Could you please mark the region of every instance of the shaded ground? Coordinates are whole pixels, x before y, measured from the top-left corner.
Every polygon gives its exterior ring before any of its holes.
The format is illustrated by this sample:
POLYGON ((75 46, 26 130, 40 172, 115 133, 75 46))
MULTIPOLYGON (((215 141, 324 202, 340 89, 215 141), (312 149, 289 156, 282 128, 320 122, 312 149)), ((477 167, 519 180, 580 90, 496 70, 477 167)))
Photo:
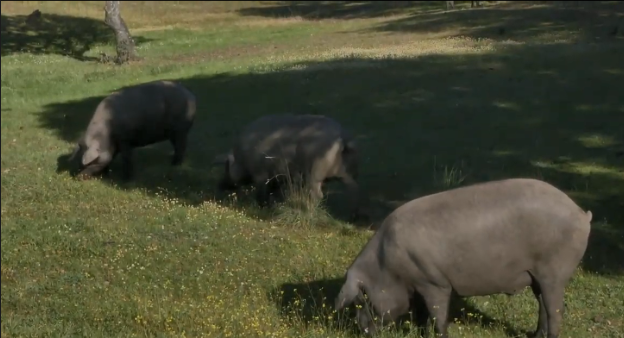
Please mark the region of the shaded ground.
POLYGON ((456 1, 456 10, 445 11, 445 2, 440 1, 278 1, 268 6, 241 8, 237 13, 248 16, 279 17, 299 16, 305 19, 355 19, 384 17, 396 14, 402 14, 399 19, 384 21, 366 31, 431 33, 452 31, 452 36, 467 36, 477 38, 511 39, 520 40, 539 37, 546 39, 556 37, 580 39, 584 40, 607 39, 624 35, 624 1, 570 2, 540 1, 484 2, 483 8, 470 8, 469 1, 456 1))
POLYGON ((519 1, 487 6, 483 8, 467 10, 456 10, 431 14, 415 12, 411 15, 397 20, 391 20, 382 23, 372 29, 373 31, 394 32, 420 32, 425 33, 438 32, 450 30, 455 31, 455 36, 467 36, 477 38, 509 39, 522 40, 539 38, 548 39, 559 37, 585 41, 590 40, 611 39, 624 36, 624 2, 620 1, 572 2, 554 2, 550 1, 536 2, 523 2, 519 1))
MULTIPOLYGON (((16 53, 47 54, 54 54, 68 56, 81 61, 94 60, 95 58, 88 58, 83 55, 94 46, 100 44, 115 44, 114 33, 102 21, 88 18, 43 13, 39 19, 27 20, 28 16, 21 15, 13 16, 1 15, 1 53, 3 57, 16 53)), ((150 41, 140 36, 133 36, 137 45, 150 41)))
MULTIPOLYGON (((454 56, 432 55, 411 59, 378 60, 351 58, 339 61, 301 64, 296 69, 267 73, 188 78, 180 80, 196 93, 202 93, 198 119, 191 134, 186 165, 169 181, 165 177, 172 146, 164 144, 136 151, 137 180, 125 187, 141 187, 155 193, 165 189, 173 197, 195 204, 212 195, 222 169, 210 166, 214 156, 227 150, 232 136, 243 124, 262 115, 279 112, 323 114, 335 117, 358 135, 363 158, 361 166, 361 187, 370 200, 369 208, 378 222, 397 206, 410 199, 457 185, 513 177, 538 177, 552 183, 571 194, 584 208, 592 210, 595 225, 585 267, 596 272, 624 272, 624 262, 616 257, 624 256, 624 165, 623 146, 624 104, 619 88, 624 76, 620 55, 624 52, 622 43, 596 45, 555 45, 511 46, 495 54, 454 56)), ((55 131, 62 139, 73 142, 84 129, 100 97, 46 106, 40 117, 42 125, 55 131)), ((340 218, 345 195, 329 195, 329 205, 340 218)), ((120 161, 115 161, 113 171, 119 171, 120 161)))

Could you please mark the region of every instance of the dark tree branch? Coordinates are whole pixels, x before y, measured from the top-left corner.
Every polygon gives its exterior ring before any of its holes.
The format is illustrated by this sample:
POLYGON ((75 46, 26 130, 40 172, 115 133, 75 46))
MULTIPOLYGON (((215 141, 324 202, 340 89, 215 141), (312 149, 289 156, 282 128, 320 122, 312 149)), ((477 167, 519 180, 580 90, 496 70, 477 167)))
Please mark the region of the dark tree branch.
POLYGON ((117 55, 115 59, 115 63, 122 64, 128 61, 140 59, 136 53, 135 43, 120 13, 120 1, 107 1, 104 8, 105 14, 105 18, 104 20, 105 24, 113 30, 116 38, 116 49, 117 55))

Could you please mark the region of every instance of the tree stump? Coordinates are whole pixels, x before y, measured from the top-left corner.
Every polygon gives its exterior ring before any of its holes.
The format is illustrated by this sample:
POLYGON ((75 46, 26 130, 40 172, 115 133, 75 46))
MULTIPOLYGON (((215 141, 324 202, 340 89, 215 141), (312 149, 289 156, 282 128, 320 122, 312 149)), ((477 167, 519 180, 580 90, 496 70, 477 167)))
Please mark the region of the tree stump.
POLYGON ((106 1, 105 8, 104 6, 105 16, 104 23, 113 30, 116 40, 116 49, 117 55, 114 61, 118 64, 122 64, 134 60, 138 60, 141 58, 136 54, 135 42, 130 33, 127 26, 120 13, 120 1, 106 1))
POLYGON ((42 13, 37 9, 28 15, 25 21, 27 25, 34 25, 38 24, 41 21, 42 13))

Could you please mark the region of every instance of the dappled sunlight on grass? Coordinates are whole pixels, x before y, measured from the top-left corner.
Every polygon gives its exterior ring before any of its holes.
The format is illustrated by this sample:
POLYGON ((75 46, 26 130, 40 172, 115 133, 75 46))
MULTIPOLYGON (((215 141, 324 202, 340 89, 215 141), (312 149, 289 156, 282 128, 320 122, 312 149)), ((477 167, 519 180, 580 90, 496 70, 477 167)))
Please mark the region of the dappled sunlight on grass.
POLYGON ((615 168, 608 168, 596 163, 576 162, 552 163, 537 161, 533 162, 533 164, 538 167, 545 168, 554 168, 563 172, 580 174, 585 175, 589 175, 593 174, 604 175, 608 176, 612 178, 620 179, 624 180, 624 172, 615 168))
POLYGON ((492 104, 496 107, 498 108, 514 110, 518 111, 520 110, 520 106, 518 104, 511 102, 493 102, 492 104))
MULTIPOLYGON (((361 155, 359 183, 372 230, 395 208, 413 198, 474 183, 512 177, 536 177, 556 185, 594 215, 588 252, 567 290, 562 338, 621 337, 622 324, 624 279, 624 174, 622 68, 620 37, 604 33, 613 18, 621 16, 618 5, 601 2, 596 7, 490 3, 485 8, 471 9, 466 1, 445 14, 442 1, 417 4, 253 2, 122 2, 122 14, 134 36, 146 38, 137 48, 145 60, 120 67, 95 63, 88 58, 113 49, 110 32, 100 31, 104 2, 2 2, 3 34, 13 33, 13 40, 3 41, 2 74, 2 336, 174 337, 358 337, 352 313, 333 313, 333 303, 347 267, 372 234, 342 220, 347 197, 341 184, 327 185, 324 201, 311 201, 305 190, 294 189, 286 202, 264 210, 255 205, 253 190, 223 196, 215 188, 224 168, 211 165, 215 155, 226 152, 240 127, 259 116, 278 113, 327 114, 353 131, 361 155), (135 150, 137 178, 129 183, 119 180, 120 162, 113 161, 110 177, 80 182, 71 178, 68 156, 101 98, 120 87, 162 78, 178 80, 198 95, 198 116, 190 135, 186 160, 180 168, 170 169, 171 145, 164 143, 135 150), (22 34, 24 16, 40 8, 45 32, 29 28, 22 34), (90 27, 80 40, 59 40, 55 34, 73 27, 90 27)), ((537 325, 537 304, 529 289, 516 296, 475 297, 459 301, 452 314, 451 336, 461 338, 518 338, 537 325)), ((415 326, 404 322, 401 329, 384 331, 380 338, 419 337, 415 326)))
POLYGON ((614 146, 618 144, 615 138, 611 136, 602 135, 598 134, 591 135, 581 136, 578 138, 582 145, 588 148, 604 148, 614 146))
MULTIPOLYGON (((413 15, 383 22, 368 30, 404 33, 440 32, 446 31, 453 36, 487 37, 502 40, 508 39, 546 43, 556 43, 600 40, 613 38, 618 35, 618 21, 624 14, 624 7, 621 2, 613 1, 597 1, 590 4, 578 2, 576 6, 568 6, 563 2, 553 2, 538 4, 534 2, 509 1, 479 9, 461 9, 449 11, 440 11, 436 13, 414 13, 413 15)), ((618 36, 624 36, 623 32, 618 36)))

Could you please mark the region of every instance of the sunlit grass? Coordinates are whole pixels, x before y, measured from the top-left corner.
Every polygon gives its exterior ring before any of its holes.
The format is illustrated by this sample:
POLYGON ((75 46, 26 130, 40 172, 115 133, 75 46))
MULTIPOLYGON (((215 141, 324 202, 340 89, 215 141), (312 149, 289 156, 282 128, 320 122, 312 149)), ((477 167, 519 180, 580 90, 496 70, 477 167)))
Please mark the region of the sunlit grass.
MULTIPOLYGON (((64 55, 62 43, 47 47, 32 39, 31 52, 2 47, 2 228, 2 337, 86 336, 91 337, 355 337, 353 317, 333 312, 333 302, 347 267, 373 233, 343 221, 347 195, 327 191, 324 201, 311 200, 309 191, 295 184, 286 185, 284 202, 264 211, 254 205, 253 194, 232 195, 219 202, 214 188, 223 168, 209 165, 214 156, 230 148, 232 137, 244 124, 261 115, 290 112, 328 114, 356 132, 361 159, 361 191, 370 200, 365 209, 378 225, 393 208, 412 198, 473 183, 508 177, 526 176, 542 178, 562 188, 595 216, 589 253, 566 291, 566 310, 562 338, 621 337, 624 285, 622 274, 624 186, 621 126, 623 120, 621 42, 604 38, 567 45, 564 41, 577 39, 584 26, 573 26, 564 12, 543 13, 531 20, 564 18, 561 30, 501 37, 481 35, 470 14, 494 28, 496 23, 485 9, 476 10, 447 27, 427 30, 378 31, 381 24, 421 15, 435 23, 443 11, 429 7, 393 16, 313 19, 301 13, 279 18, 239 14, 241 8, 273 6, 254 2, 122 2, 122 14, 134 35, 146 39, 137 48, 144 61, 117 67, 64 55), (123 86, 163 78, 181 80, 197 94, 199 115, 190 137, 187 159, 182 167, 171 171, 169 143, 135 150, 137 180, 126 184, 118 182, 119 161, 114 163, 110 180, 76 181, 60 167, 102 96, 123 86)), ((536 326, 538 306, 529 289, 517 296, 470 297, 452 313, 451 337, 517 337, 536 326)), ((103 2, 27 2, 2 2, 3 20, 40 9, 44 15, 54 13, 103 20, 103 2)), ((415 327, 406 322, 401 330, 387 329, 381 337, 420 337, 415 327)), ((84 51, 84 57, 113 52, 112 42, 104 39, 84 51)), ((519 31, 525 24, 514 19, 519 31)))

